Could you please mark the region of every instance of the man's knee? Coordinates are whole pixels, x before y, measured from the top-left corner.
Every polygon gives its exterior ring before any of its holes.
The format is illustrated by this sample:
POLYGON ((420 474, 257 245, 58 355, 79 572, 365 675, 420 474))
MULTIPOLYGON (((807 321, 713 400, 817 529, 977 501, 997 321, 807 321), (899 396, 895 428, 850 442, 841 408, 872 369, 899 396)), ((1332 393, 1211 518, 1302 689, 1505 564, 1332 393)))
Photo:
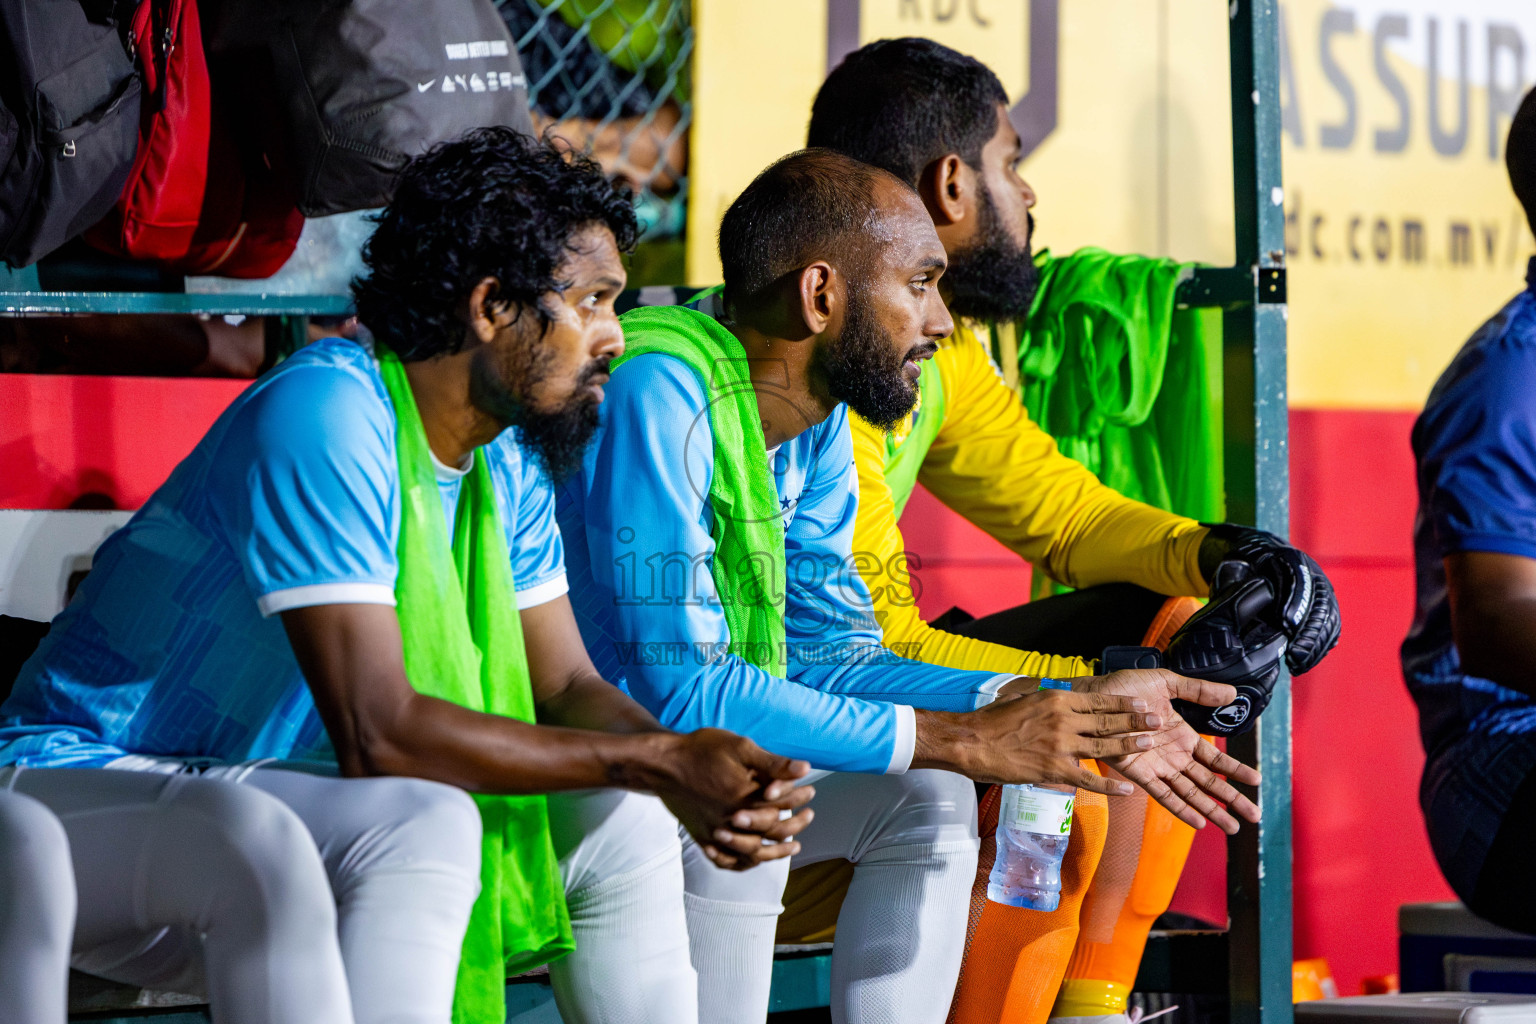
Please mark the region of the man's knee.
POLYGON ((189 778, 187 784, 168 794, 163 806, 178 819, 174 831, 176 844, 193 856, 212 864, 239 862, 261 876, 283 876, 312 867, 320 868, 318 851, 305 825, 291 809, 274 797, 253 788, 234 783, 189 778))
POLYGON ((161 805, 178 819, 174 830, 177 844, 192 852, 222 859, 231 855, 258 868, 270 864, 318 859, 317 851, 302 821, 292 810, 271 795, 236 783, 187 777, 167 792, 161 805))
POLYGON ((629 793, 624 793, 624 801, 632 806, 626 807, 626 818, 633 821, 634 846, 637 859, 649 860, 667 853, 675 858, 680 855, 679 823, 658 797, 629 793))
MULTIPOLYGON (((154 862, 157 870, 207 879, 206 898, 187 911, 200 920, 189 922, 205 927, 237 907, 242 921, 269 925, 278 919, 291 923, 303 917, 313 929, 335 929, 335 907, 320 855, 303 821, 279 799, 251 787, 215 779, 177 778, 162 800, 167 825, 154 862)), ((170 900, 185 909, 194 905, 170 900)))
POLYGON ((732 871, 715 866, 691 838, 684 841, 683 848, 684 880, 690 912, 716 904, 749 904, 771 909, 773 915, 779 914, 791 866, 789 858, 782 858, 758 865, 746 871, 732 871))
POLYGON ((668 858, 675 860, 679 856, 678 823, 658 798, 615 789, 602 789, 550 795, 549 803, 552 833, 567 893, 578 892, 668 858))
POLYGON ((938 770, 913 770, 898 776, 882 776, 881 783, 888 793, 887 811, 869 846, 871 850, 894 846, 918 844, 974 845, 977 840, 977 809, 974 783, 957 773, 938 770))
POLYGON ((368 860, 370 870, 385 870, 428 862, 450 866, 477 878, 479 873, 482 830, 480 812, 473 799, 464 791, 452 786, 427 780, 395 777, 366 780, 370 788, 368 806, 373 810, 380 840, 368 860))
POLYGON ((69 862, 69 845, 64 828, 56 816, 40 802, 19 794, 0 792, 0 863, 28 871, 47 870, 51 865, 69 862))
MULTIPOLYGON (((19 794, 0 792, 0 888, 10 893, 9 908, 27 919, 11 922, 26 927, 37 940, 62 938, 66 946, 73 928, 76 905, 76 893, 66 832, 58 818, 41 803, 19 794)), ((0 931, 12 916, 0 904, 0 931)))

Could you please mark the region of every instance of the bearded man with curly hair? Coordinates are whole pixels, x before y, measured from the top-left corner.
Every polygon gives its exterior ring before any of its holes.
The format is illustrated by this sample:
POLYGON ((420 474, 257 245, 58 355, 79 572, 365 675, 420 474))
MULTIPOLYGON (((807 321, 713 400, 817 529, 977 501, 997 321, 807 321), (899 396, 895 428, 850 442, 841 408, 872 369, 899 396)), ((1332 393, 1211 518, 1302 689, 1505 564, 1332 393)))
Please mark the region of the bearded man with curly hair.
POLYGON ((678 821, 722 868, 742 868, 795 853, 810 789, 791 784, 809 769, 720 729, 673 733, 593 670, 570 609, 550 481, 569 467, 593 427, 609 361, 624 351, 613 303, 626 282, 621 256, 637 235, 631 204, 592 164, 505 129, 490 127, 431 150, 408 165, 365 253, 368 275, 354 285, 364 337, 319 341, 286 360, 237 399, 137 516, 102 546, 94 569, 24 670, 0 714, 0 785, 42 802, 64 824, 80 893, 73 966, 138 986, 208 993, 216 1020, 420 1024, 503 1019, 505 976, 546 961, 565 1021, 688 1023, 698 1016, 684 920, 678 821))

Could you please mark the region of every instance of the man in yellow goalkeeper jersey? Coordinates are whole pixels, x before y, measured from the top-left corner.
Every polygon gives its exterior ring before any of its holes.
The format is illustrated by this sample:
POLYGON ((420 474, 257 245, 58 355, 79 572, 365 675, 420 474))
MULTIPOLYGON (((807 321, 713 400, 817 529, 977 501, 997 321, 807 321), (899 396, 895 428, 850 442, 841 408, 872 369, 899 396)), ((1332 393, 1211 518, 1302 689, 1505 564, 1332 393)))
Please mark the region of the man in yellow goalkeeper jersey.
MULTIPOLYGON (((1000 377, 988 351, 986 323, 1018 320, 1030 310, 1039 274, 1029 248, 1035 194, 1019 175, 1021 141, 1008 119, 1006 95, 993 72, 975 60, 924 38, 874 42, 851 54, 829 77, 816 98, 807 140, 887 169, 918 188, 950 259, 941 288, 958 326, 922 370, 920 407, 889 435, 851 416, 860 495, 855 544, 886 644, 915 659, 954 667, 1062 677, 1092 674, 1091 660, 1107 645, 1136 645, 1148 640, 1168 596, 1204 597, 1219 564, 1235 560, 1270 582, 1292 672, 1309 670, 1337 641, 1340 620, 1330 585, 1311 559, 1268 534, 1239 525, 1210 526, 1128 499, 1060 452, 1000 377), (1081 589, 973 621, 959 614, 926 623, 916 607, 898 518, 917 482, 1051 578, 1081 589)), ((1049 914, 990 905, 979 915, 951 1018, 959 1024, 1052 1020, 1122 1022, 1148 930, 1170 902, 1194 832, 1142 797, 1106 800, 1083 792, 1064 875, 1061 909, 1049 914)))

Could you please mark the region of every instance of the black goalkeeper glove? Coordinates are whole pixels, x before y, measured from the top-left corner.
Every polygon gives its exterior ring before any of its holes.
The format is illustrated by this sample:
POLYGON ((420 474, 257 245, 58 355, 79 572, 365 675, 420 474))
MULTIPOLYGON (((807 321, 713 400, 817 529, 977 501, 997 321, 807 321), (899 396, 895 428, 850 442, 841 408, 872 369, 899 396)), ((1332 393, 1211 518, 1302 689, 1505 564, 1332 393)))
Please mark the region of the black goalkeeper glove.
POLYGON ((1211 598, 1219 599, 1221 587, 1231 579, 1229 574, 1208 571, 1206 567, 1226 562, 1240 562, 1269 584, 1275 598, 1269 617, 1288 642, 1284 660, 1292 674, 1300 675, 1315 667, 1338 642, 1341 628, 1340 613, 1331 583, 1311 557, 1264 530, 1233 524, 1206 524, 1210 531, 1200 550, 1201 569, 1212 578, 1211 598))
POLYGON ((1165 651, 1144 647, 1108 647, 1102 654, 1102 670, 1106 673, 1125 668, 1167 668, 1186 676, 1229 684, 1236 689, 1234 701, 1217 709, 1178 700, 1172 702, 1179 715, 1200 733, 1231 736, 1249 732, 1270 701, 1288 640, 1273 623, 1274 596, 1270 584, 1243 562, 1231 560, 1222 562, 1214 574, 1213 598, 1177 631, 1165 651))
POLYGON ((1273 593, 1270 583, 1241 561, 1229 560, 1221 563, 1212 587, 1213 598, 1178 630, 1162 657, 1162 664, 1180 674, 1233 685, 1238 693, 1233 703, 1214 709, 1176 700, 1175 709, 1202 734, 1236 735, 1249 731, 1270 700, 1288 640, 1272 621, 1273 593))

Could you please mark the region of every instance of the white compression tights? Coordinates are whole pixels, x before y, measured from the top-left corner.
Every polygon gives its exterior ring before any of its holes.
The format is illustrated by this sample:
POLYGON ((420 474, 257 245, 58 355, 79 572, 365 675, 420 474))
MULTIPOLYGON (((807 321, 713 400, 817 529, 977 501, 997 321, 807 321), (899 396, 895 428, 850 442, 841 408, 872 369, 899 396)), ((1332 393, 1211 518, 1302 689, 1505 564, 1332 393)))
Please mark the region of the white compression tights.
POLYGON ((551 979, 561 1017, 568 1024, 693 1024, 697 1019, 697 977, 690 963, 677 823, 658 798, 613 790, 595 790, 549 796, 552 836, 565 885, 576 945, 575 952, 551 965, 551 979))
MULTIPOLYGON (((463 933, 479 883, 479 816, 471 799, 451 786, 404 778, 344 779, 275 768, 216 768, 204 776, 93 769, 0 770, 0 877, 32 878, 35 910, 15 938, 33 958, 34 991, 1 983, 0 1024, 60 1024, 75 888, 68 869, 71 854, 82 897, 73 961, 77 968, 131 984, 209 995, 216 1022, 246 1024, 447 1024, 463 933), (11 821, 19 821, 34 842, 22 846, 4 841, 11 821)), ((550 797, 552 835, 568 897, 577 950, 550 971, 563 1017, 570 1024, 694 1024, 697 980, 689 961, 676 822, 657 799, 606 789, 550 797)), ((9 918, 0 905, 0 969, 24 962, 11 954, 9 918)))
POLYGON ((0 1024, 65 1024, 67 973, 76 912, 76 893, 67 838, 59 820, 37 801, 0 789, 0 994, 0 1024))
MULTIPOLYGON (((816 820, 801 834, 802 852, 793 860, 796 866, 841 858, 856 862, 854 878, 838 918, 832 970, 832 1017, 836 1024, 941 1024, 947 1016, 963 952, 970 890, 974 879, 978 846, 974 786, 968 779, 945 771, 917 770, 901 775, 876 776, 835 773, 814 779, 816 820)), ((775 926, 789 866, 782 861, 741 873, 716 869, 691 841, 684 840, 684 862, 692 961, 700 976, 700 1021, 704 1024, 761 1024, 767 1012, 775 926)))
POLYGON ((220 778, 97 769, 41 769, 10 772, 9 787, 46 805, 64 827, 80 898, 72 964, 91 973, 136 985, 208 995, 218 1024, 299 1024, 321 1020, 345 1024, 447 1024, 461 936, 478 886, 479 818, 472 800, 451 787, 409 778, 343 779, 265 768, 220 778))

